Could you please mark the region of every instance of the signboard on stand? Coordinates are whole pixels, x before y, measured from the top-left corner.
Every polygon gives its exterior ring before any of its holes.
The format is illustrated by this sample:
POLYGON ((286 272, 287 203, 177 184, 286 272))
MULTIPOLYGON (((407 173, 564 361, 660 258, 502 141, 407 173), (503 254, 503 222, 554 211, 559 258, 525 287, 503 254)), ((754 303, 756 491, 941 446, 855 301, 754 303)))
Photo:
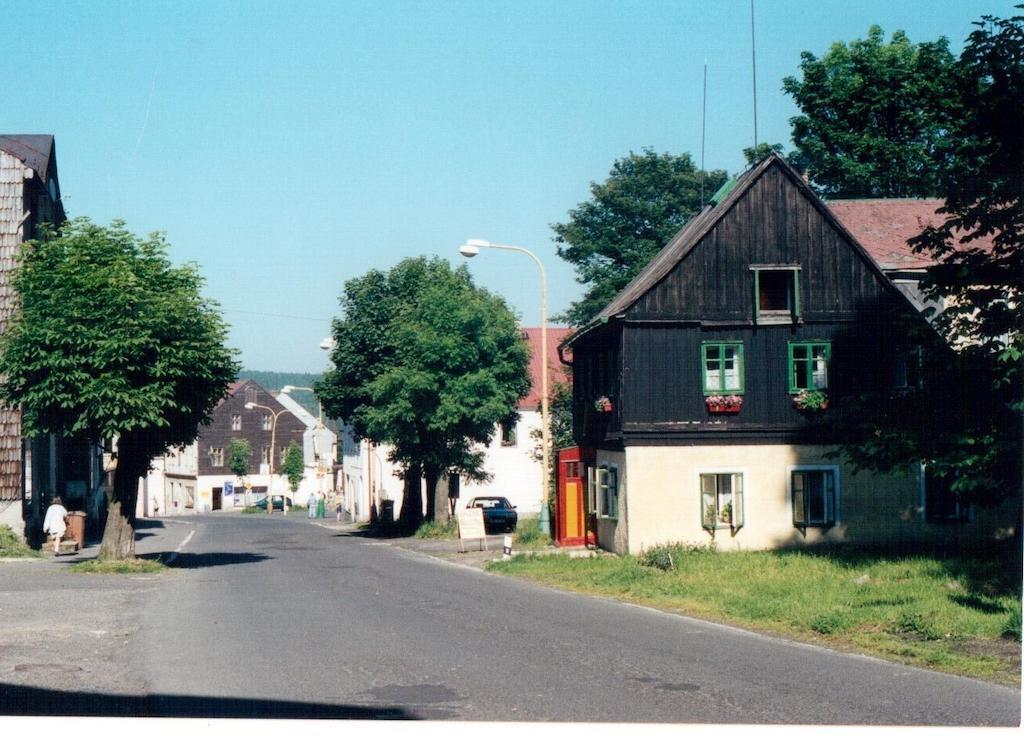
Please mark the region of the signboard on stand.
POLYGON ((457 519, 460 543, 460 552, 466 552, 465 540, 480 539, 480 550, 487 550, 487 544, 483 518, 483 510, 479 508, 469 508, 457 513, 457 519))

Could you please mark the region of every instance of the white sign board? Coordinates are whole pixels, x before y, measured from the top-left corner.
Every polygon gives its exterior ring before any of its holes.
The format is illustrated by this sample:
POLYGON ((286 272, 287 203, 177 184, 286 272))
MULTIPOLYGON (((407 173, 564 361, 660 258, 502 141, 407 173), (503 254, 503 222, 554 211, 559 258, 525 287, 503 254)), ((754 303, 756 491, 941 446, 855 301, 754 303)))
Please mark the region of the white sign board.
MULTIPOLYGON (((468 539, 481 539, 481 550, 486 550, 486 533, 484 528, 483 513, 482 508, 468 508, 457 513, 457 520, 458 524, 460 541, 464 541, 468 539)), ((462 543, 463 550, 465 550, 464 543, 462 543)))

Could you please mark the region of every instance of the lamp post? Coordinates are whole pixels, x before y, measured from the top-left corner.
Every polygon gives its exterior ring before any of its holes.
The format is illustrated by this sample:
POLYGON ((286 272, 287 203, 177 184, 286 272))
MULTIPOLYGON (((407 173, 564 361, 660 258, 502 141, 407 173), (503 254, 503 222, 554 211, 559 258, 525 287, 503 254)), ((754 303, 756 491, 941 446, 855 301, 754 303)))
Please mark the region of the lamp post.
POLYGON ((460 253, 467 258, 472 258, 479 254, 480 248, 508 250, 525 254, 535 262, 540 272, 541 282, 541 387, 542 445, 541 509, 539 520, 539 529, 546 535, 550 535, 550 525, 548 511, 548 489, 550 433, 548 381, 547 316, 547 289, 546 272, 540 259, 531 251, 522 247, 494 243, 480 239, 470 239, 458 248, 460 253))
MULTIPOLYGON (((269 474, 268 479, 267 504, 267 510, 268 514, 272 514, 272 495, 274 468, 274 459, 276 439, 276 426, 279 416, 287 411, 286 408, 275 412, 272 408, 252 402, 249 402, 244 405, 246 409, 250 409, 260 408, 268 411, 272 414, 271 439, 271 444, 268 459, 269 474)), ((282 508, 283 514, 287 515, 288 510, 287 503, 287 496, 285 495, 282 500, 282 508)))

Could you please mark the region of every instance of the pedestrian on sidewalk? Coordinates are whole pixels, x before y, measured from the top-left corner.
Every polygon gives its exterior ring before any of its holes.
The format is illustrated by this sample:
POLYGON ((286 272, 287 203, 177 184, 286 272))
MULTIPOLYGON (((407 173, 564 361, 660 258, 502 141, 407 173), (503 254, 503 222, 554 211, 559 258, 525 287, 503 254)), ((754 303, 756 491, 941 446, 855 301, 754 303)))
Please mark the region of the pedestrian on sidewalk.
POLYGON ((313 520, 316 516, 317 506, 317 498, 315 494, 310 494, 307 504, 308 508, 308 518, 313 520))
POLYGON ((50 534, 54 540, 54 555, 59 555, 60 544, 67 527, 68 512, 63 505, 60 497, 54 497, 53 501, 47 509, 44 517, 43 528, 44 533, 50 534))
POLYGON ((344 492, 339 492, 337 496, 336 513, 336 521, 340 522, 344 513, 344 492))

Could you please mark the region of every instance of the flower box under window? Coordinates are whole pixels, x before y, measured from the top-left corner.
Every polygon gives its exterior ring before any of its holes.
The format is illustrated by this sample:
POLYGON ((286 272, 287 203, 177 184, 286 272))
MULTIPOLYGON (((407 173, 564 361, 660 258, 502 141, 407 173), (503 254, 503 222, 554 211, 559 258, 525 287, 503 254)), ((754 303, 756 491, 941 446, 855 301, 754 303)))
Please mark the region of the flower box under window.
POLYGON ((704 398, 708 412, 712 414, 736 414, 741 410, 743 402, 743 397, 736 395, 715 395, 704 398))

